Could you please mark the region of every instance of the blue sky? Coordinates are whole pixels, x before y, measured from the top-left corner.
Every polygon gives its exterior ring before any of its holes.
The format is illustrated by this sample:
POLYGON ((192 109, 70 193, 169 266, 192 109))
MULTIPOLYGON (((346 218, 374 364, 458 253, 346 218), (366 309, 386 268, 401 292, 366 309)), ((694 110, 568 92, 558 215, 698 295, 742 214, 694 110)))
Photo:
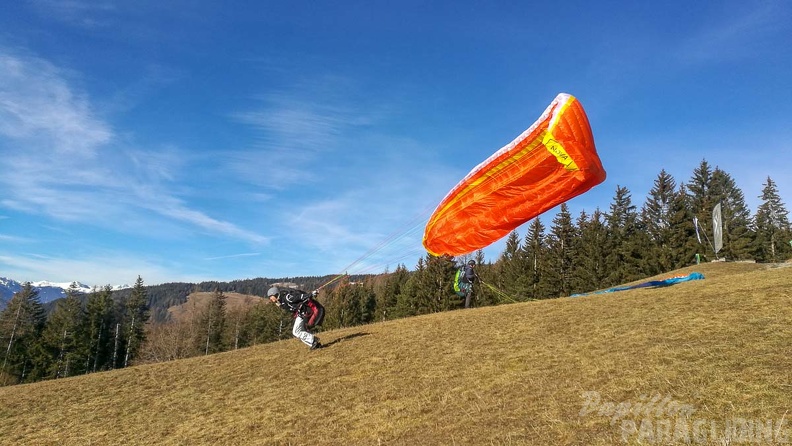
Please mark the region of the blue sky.
MULTIPOLYGON (((772 177, 789 209, 792 198, 792 5, 787 0, 696 2, 572 1, 560 2, 404 1, 272 2, 20 0, 6 3, 0 16, 0 274, 21 281, 80 281, 92 285, 132 283, 140 275, 149 284, 393 270, 401 262, 411 269, 424 253, 420 241, 425 220, 446 192, 474 166, 529 127, 559 92, 574 94, 586 109, 608 180, 569 203, 571 211, 607 209, 617 185, 629 187, 635 203, 642 204, 658 173, 664 168, 682 183, 703 159, 733 175, 754 213, 765 178, 772 177)), ((500 241, 484 251, 492 261, 503 249, 500 241)), ((555 210, 541 217, 549 224, 555 210)))

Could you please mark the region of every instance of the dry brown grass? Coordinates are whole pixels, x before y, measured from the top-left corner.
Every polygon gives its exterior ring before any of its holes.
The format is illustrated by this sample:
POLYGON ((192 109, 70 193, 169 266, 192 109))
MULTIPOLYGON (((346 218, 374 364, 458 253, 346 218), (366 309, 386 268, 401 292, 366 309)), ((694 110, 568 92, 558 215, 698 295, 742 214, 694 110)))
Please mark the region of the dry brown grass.
MULTIPOLYGON (((734 418, 786 423, 778 439, 792 441, 789 431, 792 403, 792 268, 745 264, 707 264, 673 273, 703 272, 707 279, 668 287, 449 312, 322 333, 325 350, 310 352, 296 339, 220 354, 28 385, 0 388, 0 444, 68 445, 137 444, 184 445, 336 445, 359 444, 497 445, 620 444, 625 421, 650 422, 652 430, 626 436, 627 444, 667 444, 660 430, 671 409, 660 416, 632 414, 614 420, 605 402, 639 404, 656 395, 696 410, 686 421, 705 420, 723 432, 734 418), (581 415, 587 392, 597 392, 603 403, 581 415)), ((717 436, 693 437, 689 439, 710 444, 731 444, 717 436)))

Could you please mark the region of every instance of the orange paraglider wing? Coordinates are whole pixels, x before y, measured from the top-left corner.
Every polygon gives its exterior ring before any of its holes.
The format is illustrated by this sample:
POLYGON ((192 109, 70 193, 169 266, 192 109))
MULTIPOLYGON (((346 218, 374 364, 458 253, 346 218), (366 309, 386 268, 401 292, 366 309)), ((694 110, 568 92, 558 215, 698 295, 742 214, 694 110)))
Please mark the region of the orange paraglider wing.
POLYGON ((595 149, 593 137, 587 117, 579 101, 571 95, 562 93, 558 95, 534 124, 509 144, 503 147, 477 166, 450 191, 434 211, 425 228, 423 243, 428 252, 434 255, 459 255, 469 253, 487 246, 501 238, 525 222, 553 207, 587 191, 604 180, 606 175, 595 149))

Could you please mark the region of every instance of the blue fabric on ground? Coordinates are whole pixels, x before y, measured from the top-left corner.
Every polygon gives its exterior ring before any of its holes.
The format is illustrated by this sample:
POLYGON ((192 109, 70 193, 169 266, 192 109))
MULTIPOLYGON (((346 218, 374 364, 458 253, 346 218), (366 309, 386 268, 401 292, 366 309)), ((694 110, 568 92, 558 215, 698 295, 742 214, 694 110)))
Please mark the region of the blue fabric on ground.
POLYGON ((576 297, 594 294, 600 294, 609 293, 627 290, 652 287, 655 288, 670 286, 678 283, 696 280, 700 280, 704 279, 704 275, 702 273, 694 272, 686 276, 677 276, 662 280, 650 281, 634 285, 613 287, 608 289, 589 293, 575 294, 569 297, 576 297))

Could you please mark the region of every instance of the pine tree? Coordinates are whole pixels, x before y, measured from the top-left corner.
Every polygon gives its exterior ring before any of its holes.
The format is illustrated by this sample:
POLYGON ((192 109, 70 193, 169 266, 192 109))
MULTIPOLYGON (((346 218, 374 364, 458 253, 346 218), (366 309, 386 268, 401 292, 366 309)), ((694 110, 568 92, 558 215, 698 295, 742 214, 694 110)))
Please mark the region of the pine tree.
POLYGON ((325 293, 326 299, 324 304, 325 308, 325 319, 323 325, 325 329, 335 329, 343 327, 343 313, 345 305, 342 292, 348 281, 348 276, 345 276, 336 283, 333 288, 327 289, 325 293))
MULTIPOLYGON (((499 274, 491 264, 486 262, 483 250, 480 249, 475 252, 473 259, 476 263, 475 271, 477 278, 473 284, 471 299, 471 306, 479 307, 495 305, 502 301, 503 290, 498 289, 498 293, 489 286, 484 286, 484 283, 490 284, 499 281, 499 274)), ((506 296, 512 296, 510 293, 506 296)))
POLYGON ((355 282, 346 288, 347 296, 346 300, 347 304, 346 309, 346 313, 345 326, 355 326, 363 324, 366 317, 365 312, 367 294, 363 284, 359 282, 355 282))
POLYGON ((789 258, 792 245, 792 232, 790 228, 789 214, 779 194, 775 182, 768 176, 760 197, 762 202, 758 208, 755 216, 756 232, 755 252, 758 260, 764 262, 780 262, 789 258))
POLYGON ((226 297, 221 290, 217 286, 199 317, 200 337, 201 348, 204 355, 224 351, 224 346, 223 342, 226 319, 226 297))
POLYGON ((335 292, 336 312, 338 316, 340 327, 347 327, 359 325, 363 322, 363 299, 366 292, 361 292, 361 284, 347 281, 337 286, 335 292))
POLYGON ((331 293, 326 308, 326 320, 324 324, 324 328, 343 327, 348 327, 362 324, 365 317, 370 317, 370 315, 365 315, 367 303, 368 295, 363 283, 353 282, 345 278, 344 280, 339 283, 331 293))
POLYGON ((529 283, 525 278, 528 268, 524 250, 520 247, 520 239, 517 231, 512 231, 508 236, 506 242, 505 249, 497 263, 499 271, 497 283, 499 288, 508 295, 515 296, 523 296, 529 293, 529 283))
POLYGON ((88 354, 88 345, 81 342, 86 339, 80 335, 84 322, 84 315, 78 295, 76 283, 72 283, 65 298, 57 301, 55 308, 47 322, 39 340, 43 354, 37 357, 35 367, 36 373, 36 379, 47 378, 63 378, 84 372, 85 361, 88 354))
POLYGON ((693 213, 701 222, 705 230, 711 230, 711 221, 708 221, 712 208, 717 203, 717 198, 713 196, 712 185, 712 178, 713 172, 706 160, 702 160, 699 166, 694 169, 692 176, 686 186, 690 198, 689 203, 693 213))
POLYGON ((420 292, 419 285, 420 277, 424 272, 426 268, 424 258, 419 258, 415 269, 409 276, 407 280, 401 287, 400 292, 397 296, 397 302, 395 311, 395 317, 407 317, 414 316, 419 314, 419 301, 423 298, 419 298, 420 292))
POLYGON ((604 287, 608 274, 606 267, 607 255, 606 248, 607 229, 603 220, 603 213, 597 208, 590 218, 583 210, 578 219, 577 224, 579 231, 579 236, 576 240, 572 288, 573 293, 587 292, 604 287))
POLYGON ((425 290, 422 289, 423 277, 426 273, 429 254, 419 258, 414 269, 410 275, 407 282, 403 286, 397 302, 398 314, 402 317, 406 317, 424 314, 429 304, 429 299, 425 290))
POLYGON ((522 247, 522 252, 521 257, 525 258, 526 266, 526 272, 522 278, 525 282, 526 294, 514 296, 519 300, 539 299, 546 298, 551 296, 551 291, 545 276, 545 272, 552 267, 548 262, 545 228, 539 217, 536 217, 529 225, 522 247))
POLYGON ((669 243, 671 228, 671 221, 672 203, 676 193, 676 183, 673 177, 663 169, 654 182, 653 186, 641 211, 640 221, 645 228, 651 245, 647 263, 648 269, 646 273, 650 275, 671 270, 673 265, 671 252, 672 248, 669 243))
POLYGON ((443 257, 439 257, 427 255, 425 261, 426 268, 416 274, 417 293, 416 298, 419 314, 434 312, 438 312, 458 307, 459 305, 453 288, 453 284, 456 268, 454 264, 443 257))
POLYGON ((367 324, 372 322, 376 319, 377 296, 375 290, 375 282, 371 279, 367 279, 361 284, 359 292, 361 296, 360 300, 361 304, 361 324, 367 324))
POLYGON ((397 313, 398 300, 403 288, 409 277, 409 272, 404 264, 399 264, 394 272, 387 275, 382 291, 378 296, 376 308, 376 315, 375 319, 384 321, 396 317, 397 313))
POLYGON ((338 287, 337 294, 340 298, 341 313, 340 317, 341 327, 346 327, 358 325, 360 322, 361 316, 359 296, 356 292, 354 284, 347 282, 342 286, 338 287))
POLYGON ((550 263, 556 267, 546 270, 546 276, 548 285, 551 291, 549 297, 570 296, 573 282, 572 273, 575 256, 575 241, 578 235, 567 206, 564 202, 554 220, 550 230, 547 255, 550 263))
POLYGON ((609 272, 606 285, 611 286, 642 278, 642 264, 647 249, 639 235, 636 208, 632 203, 630 191, 625 187, 617 186, 616 193, 610 206, 610 212, 606 218, 608 234, 608 240, 606 245, 607 255, 607 268, 609 272))
POLYGON ((349 296, 348 300, 349 304, 348 308, 350 317, 347 324, 348 326, 366 324, 371 322, 375 316, 376 298, 374 294, 373 282, 369 280, 354 283, 348 290, 349 296))
POLYGON ((669 218, 670 227, 669 240, 669 244, 671 248, 671 269, 677 269, 692 264, 695 260, 696 253, 701 254, 703 245, 698 243, 695 227, 693 221, 694 216, 690 202, 690 195, 687 190, 685 185, 681 184, 671 203, 669 218))
POLYGON ((135 357, 145 339, 145 333, 144 326, 148 319, 149 310, 147 300, 147 292, 142 279, 139 275, 130 295, 126 301, 124 318, 122 326, 124 330, 124 338, 125 350, 123 363, 123 367, 127 367, 135 357))
POLYGON ((254 302, 262 299, 254 297, 248 295, 244 298, 244 302, 240 305, 234 308, 229 308, 227 312, 226 321, 228 328, 224 339, 224 343, 230 349, 236 350, 250 345, 248 342, 248 336, 245 330, 246 321, 249 319, 254 302))
POLYGON ((112 288, 108 285, 100 290, 94 289, 89 296, 86 304, 85 335, 88 339, 89 350, 85 370, 89 372, 94 372, 107 369, 112 353, 112 327, 114 326, 113 311, 112 288))
POLYGON ((0 345, 2 356, 0 364, 0 385, 6 385, 27 380, 27 375, 31 367, 31 357, 36 344, 46 319, 45 313, 39 300, 38 293, 28 281, 20 291, 14 294, 4 310, 0 314, 0 345))
MULTIPOLYGON (((255 345, 263 343, 271 342, 291 336, 291 333, 284 329, 291 320, 291 316, 281 309, 276 305, 272 304, 266 299, 263 299, 252 308, 244 325, 243 332, 244 345, 255 345)), ((330 315, 330 305, 326 305, 326 325, 330 315)), ((266 293, 265 289, 262 293, 266 293)))

